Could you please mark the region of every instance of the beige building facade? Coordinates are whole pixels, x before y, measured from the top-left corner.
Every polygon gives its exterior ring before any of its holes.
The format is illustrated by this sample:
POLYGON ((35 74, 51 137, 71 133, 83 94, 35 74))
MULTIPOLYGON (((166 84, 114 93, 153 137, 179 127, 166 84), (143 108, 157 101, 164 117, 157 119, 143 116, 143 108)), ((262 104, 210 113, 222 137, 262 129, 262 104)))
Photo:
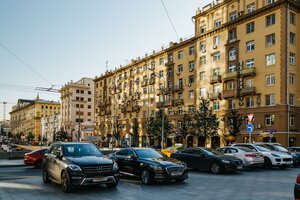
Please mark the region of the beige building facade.
POLYGON ((246 128, 246 119, 238 137, 230 137, 224 119, 229 109, 238 109, 239 113, 243 115, 254 114, 252 141, 275 141, 287 146, 300 145, 299 103, 299 61, 297 57, 300 47, 299 34, 300 2, 293 0, 220 0, 215 4, 210 4, 197 11, 193 18, 195 23, 195 36, 191 38, 174 43, 170 43, 169 47, 160 50, 142 58, 133 59, 131 63, 104 74, 95 78, 95 134, 103 136, 104 141, 113 134, 117 123, 121 133, 118 139, 119 144, 129 134, 132 140, 134 120, 138 120, 139 128, 139 146, 148 146, 160 143, 148 137, 143 128, 143 121, 151 116, 162 107, 162 94, 166 94, 165 113, 174 125, 174 133, 169 135, 166 142, 168 146, 178 143, 191 144, 195 146, 210 146, 214 147, 226 145, 232 142, 248 142, 249 138, 246 128), (183 113, 192 113, 198 106, 201 98, 209 98, 212 106, 220 121, 219 136, 205 140, 201 137, 189 136, 181 138, 179 128, 183 113))
POLYGON ((89 78, 83 78, 76 82, 72 81, 66 84, 60 89, 62 106, 62 113, 61 111, 62 116, 61 121, 62 119, 62 126, 65 131, 70 135, 70 141, 78 141, 82 139, 82 135, 80 133, 82 124, 89 123, 93 124, 94 117, 94 83, 93 79, 89 78))

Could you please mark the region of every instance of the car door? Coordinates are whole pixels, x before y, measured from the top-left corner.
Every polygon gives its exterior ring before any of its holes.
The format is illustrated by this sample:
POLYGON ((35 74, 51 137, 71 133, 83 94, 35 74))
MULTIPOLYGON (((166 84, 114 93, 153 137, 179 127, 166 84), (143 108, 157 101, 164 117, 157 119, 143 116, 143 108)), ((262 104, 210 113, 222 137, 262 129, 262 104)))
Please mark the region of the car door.
POLYGON ((61 145, 58 145, 58 146, 54 155, 53 156, 52 168, 53 170, 53 178, 59 182, 60 182, 61 177, 61 173, 63 166, 62 159, 61 155, 62 155, 61 145))
POLYGON ((54 144, 50 149, 50 150, 45 159, 45 166, 47 170, 49 176, 53 179, 55 179, 55 156, 57 151, 59 147, 59 145, 58 144, 54 144))
POLYGON ((119 167, 119 171, 121 172, 125 172, 124 163, 125 157, 128 153, 127 154, 128 149, 123 149, 117 152, 116 153, 114 159, 117 163, 119 167))
POLYGON ((184 162, 191 168, 202 169, 203 165, 202 161, 203 159, 203 155, 199 148, 190 148, 188 149, 182 150, 181 159, 184 162))
POLYGON ((196 156, 197 154, 196 160, 197 158, 198 164, 197 162, 198 169, 207 170, 211 169, 210 168, 210 167, 212 160, 205 152, 200 149, 196 151, 195 152, 196 156))
POLYGON ((138 158, 132 149, 128 149, 127 154, 124 159, 123 162, 124 171, 127 173, 137 176, 139 175, 140 167, 138 160, 138 158))

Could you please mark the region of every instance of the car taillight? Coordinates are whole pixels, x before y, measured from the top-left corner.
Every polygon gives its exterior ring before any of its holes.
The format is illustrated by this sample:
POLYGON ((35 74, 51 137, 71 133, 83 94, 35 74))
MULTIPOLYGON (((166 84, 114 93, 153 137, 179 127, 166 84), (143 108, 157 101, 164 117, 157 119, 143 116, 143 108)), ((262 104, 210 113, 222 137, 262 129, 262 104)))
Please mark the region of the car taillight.
POLYGON ((246 157, 256 157, 256 154, 245 154, 246 157))
POLYGON ((298 174, 296 181, 297 184, 300 184, 300 174, 298 174))

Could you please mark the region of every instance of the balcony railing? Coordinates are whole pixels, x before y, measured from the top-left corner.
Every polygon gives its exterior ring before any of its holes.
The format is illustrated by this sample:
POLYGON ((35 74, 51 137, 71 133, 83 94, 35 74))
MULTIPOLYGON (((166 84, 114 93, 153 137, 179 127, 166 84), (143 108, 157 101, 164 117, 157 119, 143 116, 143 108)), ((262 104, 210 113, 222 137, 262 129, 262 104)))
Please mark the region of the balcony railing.
POLYGON ((214 75, 210 77, 210 82, 211 84, 221 82, 221 75, 214 75))
POLYGON ((223 97, 224 99, 229 98, 233 98, 237 96, 237 92, 236 89, 233 89, 229 90, 224 90, 223 93, 223 97))
POLYGON ((180 92, 183 91, 183 85, 176 85, 174 88, 175 93, 176 92, 180 92))
POLYGON ((155 78, 150 78, 150 80, 149 84, 151 85, 155 84, 155 78))
POLYGON ((240 94, 243 96, 248 95, 252 95, 256 93, 256 91, 255 87, 249 87, 241 89, 240 94))
POLYGON ((165 102, 165 106, 173 106, 174 105, 174 101, 172 100, 167 101, 165 102))
POLYGON ((145 80, 143 82, 142 80, 141 86, 143 87, 147 86, 147 82, 149 81, 145 80))
POLYGON ((236 71, 234 72, 229 72, 224 74, 223 77, 223 81, 235 79, 237 76, 237 72, 236 71))
POLYGON ((184 101, 183 99, 174 99, 174 105, 183 105, 184 101))
POLYGON ((135 105, 132 107, 132 111, 135 112, 139 112, 141 107, 139 105, 135 105))
POLYGON ((221 93, 219 92, 212 92, 214 93, 209 93, 209 98, 210 100, 214 100, 221 99, 221 93))
POLYGON ((161 108, 163 106, 163 102, 156 102, 156 106, 157 108, 161 108))
POLYGON ((256 71, 255 67, 250 67, 252 68, 246 68, 242 70, 241 75, 244 76, 254 76, 256 72, 256 71))

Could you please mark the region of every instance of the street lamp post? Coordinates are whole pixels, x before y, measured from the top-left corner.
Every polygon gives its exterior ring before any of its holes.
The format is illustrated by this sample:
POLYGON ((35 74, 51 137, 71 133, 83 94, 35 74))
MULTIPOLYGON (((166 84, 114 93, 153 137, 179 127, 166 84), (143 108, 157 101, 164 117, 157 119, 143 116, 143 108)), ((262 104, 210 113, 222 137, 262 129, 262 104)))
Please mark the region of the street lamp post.
POLYGON ((161 133, 162 131, 161 136, 161 140, 162 138, 161 144, 161 148, 164 149, 164 123, 165 107, 165 88, 166 90, 165 85, 165 81, 164 77, 160 76, 158 73, 154 72, 152 68, 149 68, 149 70, 153 72, 154 76, 160 77, 158 78, 163 81, 162 96, 163 94, 162 110, 162 123, 161 130, 162 128, 161 133))

